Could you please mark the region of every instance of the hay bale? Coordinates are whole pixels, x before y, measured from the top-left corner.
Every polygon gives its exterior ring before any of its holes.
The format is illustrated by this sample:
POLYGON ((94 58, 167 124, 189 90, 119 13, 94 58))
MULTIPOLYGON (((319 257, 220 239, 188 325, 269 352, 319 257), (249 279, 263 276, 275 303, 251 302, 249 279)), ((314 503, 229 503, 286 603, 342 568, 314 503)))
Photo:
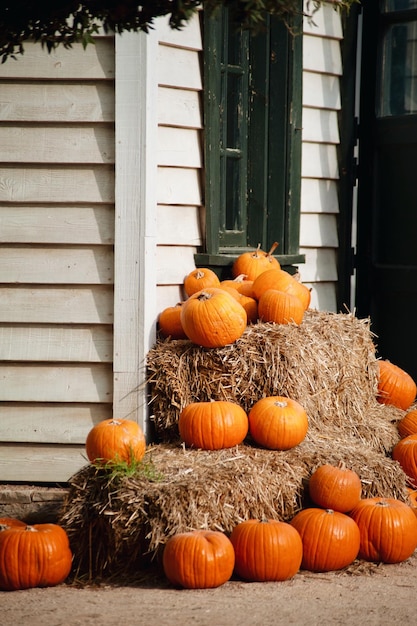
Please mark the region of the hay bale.
POLYGON ((365 444, 369 443, 380 452, 389 452, 398 440, 396 424, 403 414, 397 409, 379 404, 376 400, 378 377, 378 368, 369 320, 356 318, 353 314, 338 314, 308 310, 301 326, 260 323, 248 327, 241 338, 232 345, 213 350, 201 348, 185 340, 160 340, 148 353, 147 361, 152 418, 158 442, 178 441, 178 419, 182 408, 191 402, 212 400, 228 400, 238 402, 247 412, 258 399, 270 395, 282 395, 291 397, 303 405, 309 417, 309 437, 324 433, 337 439, 353 435, 365 444))

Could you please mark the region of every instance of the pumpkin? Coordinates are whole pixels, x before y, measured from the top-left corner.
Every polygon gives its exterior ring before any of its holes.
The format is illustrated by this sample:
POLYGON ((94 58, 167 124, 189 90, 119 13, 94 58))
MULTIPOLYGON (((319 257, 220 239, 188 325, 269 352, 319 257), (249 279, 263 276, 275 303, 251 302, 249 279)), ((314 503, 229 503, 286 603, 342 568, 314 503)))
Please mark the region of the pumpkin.
POLYGON ((22 521, 15 518, 9 517, 0 517, 0 530, 5 530, 11 527, 26 527, 27 525, 26 523, 22 521))
POLYGON ((296 401, 292 399, 280 396, 268 396, 257 401, 251 409, 248 416, 249 422, 249 432, 254 441, 261 446, 269 449, 280 450, 287 450, 296 446, 305 438, 308 428, 308 417, 303 407, 296 401))
POLYGON ((417 388, 415 383, 411 376, 401 368, 387 360, 378 360, 379 367, 378 388, 377 400, 381 403, 395 406, 403 410, 407 410, 416 398, 417 388))
POLYGON ((0 533, 0 589, 8 591, 38 587, 46 587, 58 585, 64 581, 70 573, 72 562, 72 555, 67 534, 61 526, 54 524, 37 524, 32 526, 23 524, 23 526, 13 525, 0 533))
POLYGON ((248 432, 248 417, 243 408, 231 401, 210 401, 190 403, 181 411, 178 422, 180 436, 187 446, 208 450, 215 450, 233 447, 243 442, 248 432))
POLYGON ((322 572, 339 570, 351 564, 357 557, 360 545, 360 531, 355 521, 346 514, 337 511, 312 507, 303 509, 293 517, 290 523, 300 534, 303 545, 303 556, 301 566, 304 569, 315 572, 322 572))
POLYGON ((362 487, 360 478, 356 472, 347 468, 342 464, 335 466, 328 464, 324 464, 317 468, 312 474, 309 480, 308 487, 311 500, 318 506, 345 513, 353 509, 356 504, 360 501, 362 487))
POLYGON ((186 339, 187 337, 183 329, 181 322, 181 309, 182 303, 177 303, 176 305, 165 308, 160 314, 158 318, 158 327, 161 334, 165 337, 170 337, 173 339, 186 339))
POLYGON ((244 274, 242 274, 233 279, 226 279, 221 281, 220 287, 230 287, 235 289, 241 294, 252 298, 254 297, 253 290, 253 280, 248 280, 244 274))
POLYGON ((265 520, 249 519, 238 524, 233 528, 230 539, 235 551, 235 566, 234 570, 237 575, 245 580, 262 582, 269 581, 283 581, 293 577, 299 570, 302 558, 302 541, 298 532, 288 523, 271 519, 265 520))
POLYGON ((235 342, 243 333, 247 325, 247 315, 245 310, 239 302, 231 295, 221 288, 207 288, 193 295, 183 304, 181 312, 181 323, 188 338, 194 343, 206 348, 218 348, 235 342))
POLYGON ((414 514, 417 516, 417 491, 416 489, 408 488, 407 490, 408 494, 407 501, 408 504, 411 508, 414 514))
POLYGON ((395 445, 392 451, 392 458, 399 462, 404 472, 409 478, 413 484, 413 485, 417 487, 417 433, 403 438, 395 445))
POLYGON ((253 281, 263 272, 272 268, 280 269, 280 265, 277 259, 272 256, 279 244, 275 241, 268 253, 262 250, 261 250, 259 245, 257 249, 253 251, 243 253, 234 261, 232 268, 232 274, 235 278, 243 274, 249 280, 253 281))
POLYGON ((311 301, 311 290, 299 280, 295 277, 293 277, 293 280, 289 282, 287 286, 282 290, 285 292, 295 296, 299 298, 303 305, 305 310, 309 308, 311 301))
POLYGON ((360 533, 360 543, 359 558, 369 561, 388 563, 399 563, 410 557, 417 546, 417 518, 411 509, 406 503, 394 498, 372 497, 366 499, 362 499, 349 514, 359 527, 360 533))
POLYGON ((286 292, 270 289, 262 294, 258 302, 258 316, 262 321, 280 324, 286 324, 293 323, 300 325, 303 319, 305 311, 304 306, 299 298, 286 292))
POLYGON ((102 421, 95 425, 89 432, 86 439, 86 452, 90 462, 103 464, 115 462, 125 462, 129 464, 140 461, 144 456, 146 448, 146 440, 142 429, 137 422, 132 420, 111 418, 102 421))
POLYGON ((235 561, 233 545, 227 536, 220 531, 202 530, 194 531, 176 534, 169 538, 164 548, 162 559, 164 572, 168 580, 175 586, 191 589, 218 587, 228 581, 232 575, 235 561))
POLYGON ((263 293, 271 289, 284 292, 289 284, 296 280, 287 272, 279 268, 271 268, 260 275, 253 281, 253 289, 254 297, 259 301, 263 293))
POLYGON ((399 421, 397 426, 399 435, 402 437, 405 437, 412 434, 417 434, 417 410, 415 409, 410 411, 399 421))
POLYGON ((238 301, 245 310, 247 315, 247 324, 257 322, 258 318, 258 304, 256 300, 252 297, 246 296, 236 289, 232 287, 227 284, 221 284, 221 289, 223 289, 235 298, 234 299, 238 301))
POLYGON ((215 272, 208 268, 197 268, 189 273, 184 279, 183 283, 185 292, 188 297, 208 287, 220 287, 220 280, 215 272))

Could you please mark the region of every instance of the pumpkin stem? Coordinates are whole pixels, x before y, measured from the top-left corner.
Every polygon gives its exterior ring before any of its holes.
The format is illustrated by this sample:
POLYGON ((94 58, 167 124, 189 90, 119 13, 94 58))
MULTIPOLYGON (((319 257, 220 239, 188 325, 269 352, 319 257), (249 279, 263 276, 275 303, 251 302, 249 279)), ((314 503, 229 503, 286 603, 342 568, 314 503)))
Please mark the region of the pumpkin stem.
POLYGON ((274 402, 274 405, 280 407, 280 408, 284 408, 288 406, 288 403, 286 401, 282 401, 281 400, 274 402))
POLYGON ((254 257, 252 258, 258 258, 259 256, 259 252, 261 248, 261 244, 259 242, 258 245, 252 256, 254 257))
POLYGON ((240 283, 245 281, 247 278, 247 274, 243 274, 243 273, 239 275, 234 279, 234 282, 240 283))
POLYGON ((270 255, 271 257, 273 253, 279 245, 279 243, 278 242, 274 242, 271 247, 268 253, 267 254, 268 258, 270 255))
POLYGON ((202 279, 204 276, 204 272, 200 271, 202 270, 197 270, 195 274, 195 279, 202 279))

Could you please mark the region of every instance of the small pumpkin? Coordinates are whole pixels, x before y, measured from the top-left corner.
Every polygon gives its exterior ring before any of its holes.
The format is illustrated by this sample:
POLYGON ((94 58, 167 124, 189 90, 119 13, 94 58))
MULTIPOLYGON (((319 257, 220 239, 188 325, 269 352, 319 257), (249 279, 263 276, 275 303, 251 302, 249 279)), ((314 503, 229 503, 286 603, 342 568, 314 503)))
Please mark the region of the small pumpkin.
POLYGON ((303 407, 296 401, 292 399, 280 396, 268 396, 257 401, 250 410, 248 415, 249 423, 249 432, 255 442, 259 445, 268 449, 281 450, 287 450, 294 447, 303 441, 307 433, 308 427, 308 417, 303 407))
POLYGON ((406 503, 394 498, 371 497, 361 500, 349 514, 359 527, 360 533, 360 543, 359 558, 369 561, 388 563, 399 563, 410 557, 417 546, 417 518, 411 509, 406 503))
POLYGON ((72 562, 72 556, 66 531, 60 526, 56 524, 37 524, 32 526, 23 524, 23 526, 13 525, 0 533, 0 589, 5 591, 54 586, 64 582, 70 573, 72 562))
POLYGON ((394 447, 392 451, 392 458, 399 462, 404 472, 410 479, 413 485, 417 487, 417 434, 409 435, 401 439, 394 447))
POLYGON ((244 274, 242 274, 233 279, 226 279, 220 282, 221 287, 227 286, 225 287, 231 287, 237 290, 241 294, 249 297, 254 298, 253 289, 253 280, 248 280, 244 274))
POLYGON ((186 339, 187 337, 181 323, 181 309, 182 303, 178 303, 174 306, 166 307, 160 314, 158 318, 158 328, 162 335, 167 338, 170 337, 173 339, 186 339))
POLYGON ((194 531, 176 534, 169 538, 164 548, 162 559, 164 572, 168 580, 175 586, 191 589, 201 589, 218 587, 228 581, 232 577, 235 561, 234 547, 228 537, 220 531, 202 530, 194 531))
POLYGON ((299 326, 303 320, 305 311, 304 306, 299 298, 286 292, 273 289, 269 289, 262 294, 258 302, 258 315, 261 320, 265 322, 269 322, 279 324, 287 324, 294 323, 299 326))
POLYGON ((336 466, 329 464, 324 464, 317 468, 312 474, 309 480, 308 487, 311 500, 320 507, 346 513, 354 508, 361 498, 362 487, 360 478, 356 472, 347 468, 343 463, 336 466))
POLYGON ((400 437, 404 437, 408 436, 412 434, 417 434, 417 410, 411 410, 399 421, 397 426, 400 437))
POLYGON ((417 516, 417 489, 408 488, 407 491, 408 493, 407 502, 410 507, 415 515, 417 516))
POLYGON ((95 425, 89 432, 86 439, 86 453, 91 463, 105 464, 115 462, 125 462, 129 464, 141 461, 146 451, 146 440, 142 429, 136 421, 125 419, 110 418, 102 421, 95 425))
POLYGON ((239 302, 225 290, 220 288, 208 288, 194 294, 183 304, 181 312, 181 323, 188 338, 194 343, 206 348, 219 348, 235 342, 243 333, 247 325, 247 315, 245 310, 239 302))
POLYGON ((6 530, 12 527, 26 527, 27 525, 26 523, 22 521, 15 518, 7 517, 0 517, 0 531, 6 530))
POLYGON ((417 391, 416 383, 408 373, 401 368, 387 360, 378 360, 379 369, 378 386, 378 391, 377 400, 381 403, 395 406, 403 410, 407 410, 415 400, 417 391))
POLYGON ((235 288, 227 284, 221 284, 221 289, 223 289, 231 295, 236 301, 240 303, 245 310, 247 315, 247 324, 256 323, 258 319, 258 305, 257 301, 253 298, 245 295, 235 288))
POLYGON ((280 264, 276 258, 272 256, 279 244, 275 241, 268 252, 266 252, 260 249, 260 245, 253 251, 243 253, 234 261, 232 268, 232 274, 235 278, 243 274, 246 276, 247 280, 253 281, 263 272, 272 268, 280 269, 280 264))
POLYGON ((237 575, 245 580, 261 582, 270 581, 282 581, 292 578, 299 570, 301 564, 303 547, 301 538, 298 532, 288 523, 271 519, 265 520, 249 519, 238 524, 233 528, 230 539, 235 551, 235 566, 234 570, 237 575))
POLYGON ((197 268, 190 272, 184 279, 183 284, 185 293, 188 297, 208 287, 220 287, 220 280, 215 272, 208 268, 197 268))
POLYGON ((255 298, 259 301, 263 293, 268 290, 273 289, 278 291, 285 292, 286 288, 295 280, 288 272, 280 268, 271 268, 260 275, 253 281, 253 291, 255 298))
POLYGON ((208 450, 215 450, 229 448, 242 443, 248 432, 248 416, 242 407, 236 403, 228 401, 191 402, 181 411, 178 422, 180 436, 187 446, 208 450))
POLYGON ((304 569, 315 572, 322 572, 339 570, 350 565, 357 557, 360 545, 360 531, 355 521, 346 514, 329 509, 313 508, 303 509, 293 517, 290 523, 300 534, 303 545, 303 556, 301 566, 304 569))

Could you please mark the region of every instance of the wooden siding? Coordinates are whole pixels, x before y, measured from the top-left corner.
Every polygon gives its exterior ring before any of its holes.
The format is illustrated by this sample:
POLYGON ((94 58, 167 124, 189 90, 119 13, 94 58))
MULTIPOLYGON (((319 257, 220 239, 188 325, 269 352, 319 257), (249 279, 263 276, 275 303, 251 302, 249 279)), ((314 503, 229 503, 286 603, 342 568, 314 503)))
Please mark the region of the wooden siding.
POLYGON ((112 414, 113 386, 114 178, 114 38, 101 37, 85 50, 80 46, 47 54, 39 45, 27 44, 24 57, 6 62, 0 68, 0 461, 0 481, 64 481, 85 463, 84 448, 85 437, 92 425, 112 414))
POLYGON ((343 36, 340 15, 331 5, 320 8, 314 15, 314 23, 304 20, 303 53, 303 125, 300 251, 306 255, 306 264, 299 266, 302 278, 312 289, 312 306, 322 310, 336 311, 337 259, 338 238, 337 231, 337 218, 338 210, 337 183, 339 176, 337 161, 337 146, 340 140, 337 119, 337 113, 341 105, 340 99, 339 78, 342 72, 340 42, 343 36))

